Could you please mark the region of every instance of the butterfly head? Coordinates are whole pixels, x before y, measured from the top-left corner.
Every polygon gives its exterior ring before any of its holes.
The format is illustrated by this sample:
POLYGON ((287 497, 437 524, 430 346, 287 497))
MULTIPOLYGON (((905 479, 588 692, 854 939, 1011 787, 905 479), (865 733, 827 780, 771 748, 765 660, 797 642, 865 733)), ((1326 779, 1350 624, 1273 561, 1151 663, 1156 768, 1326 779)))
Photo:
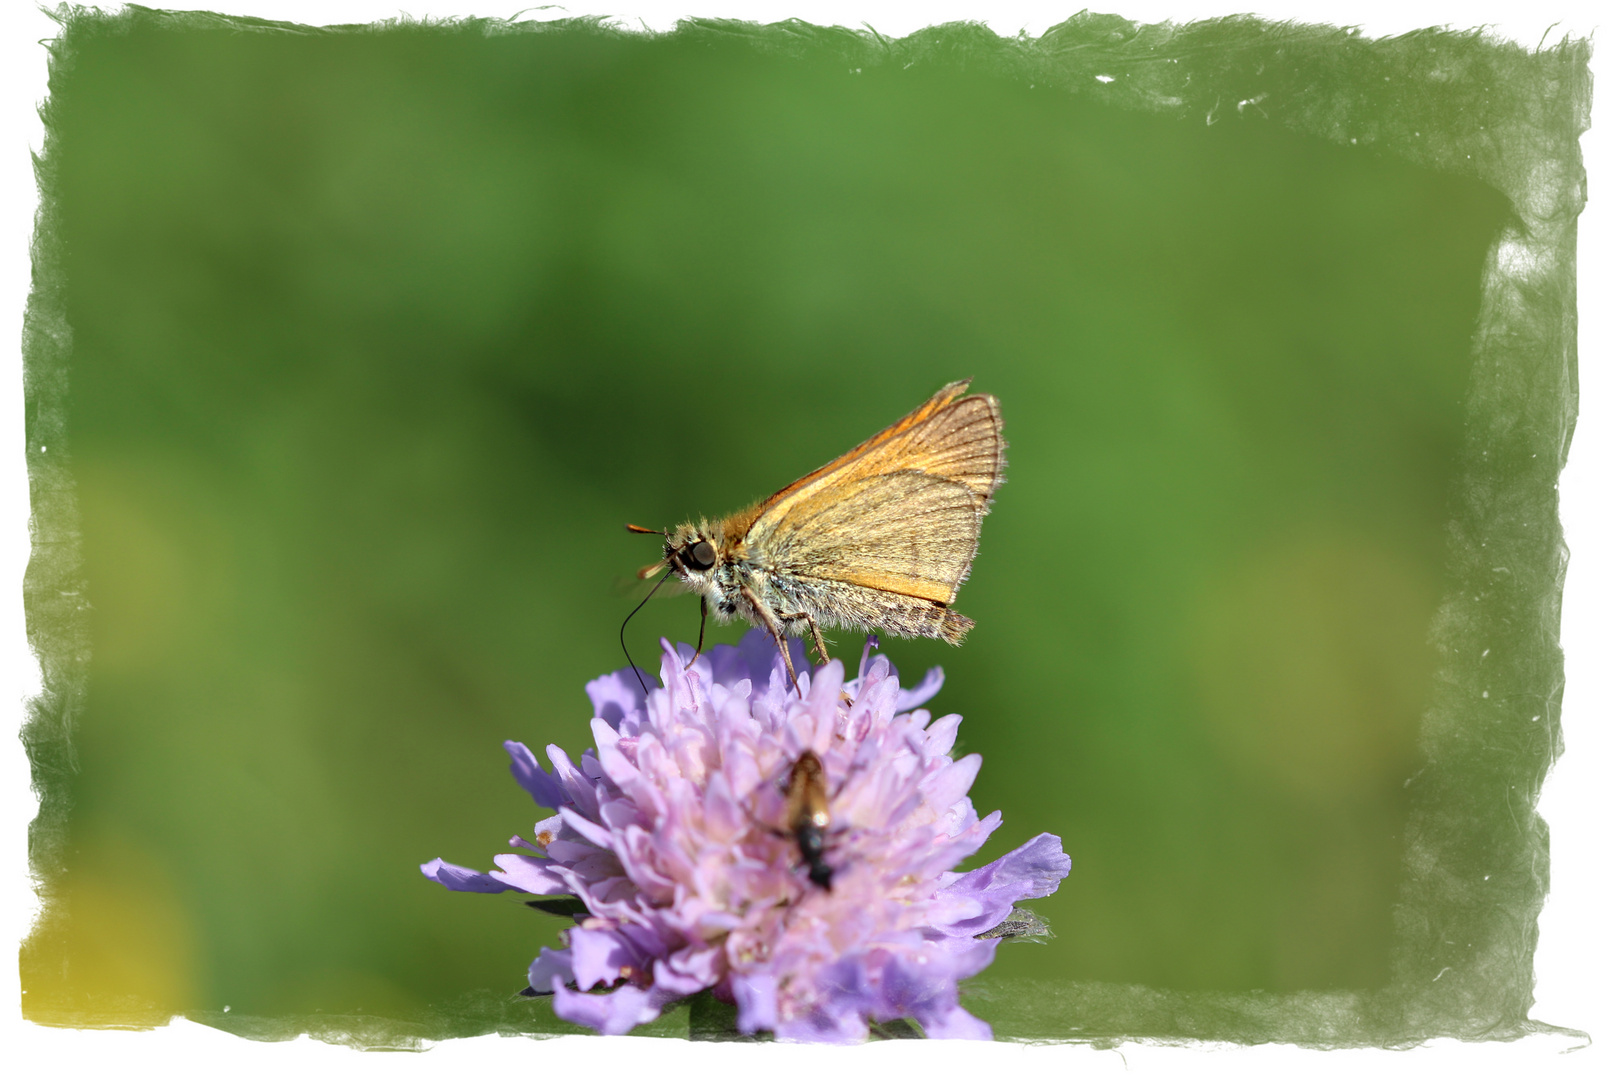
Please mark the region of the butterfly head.
POLYGON ((660 570, 666 566, 687 584, 701 590, 712 580, 721 547, 720 533, 706 521, 684 523, 665 535, 664 559, 659 565, 660 570))

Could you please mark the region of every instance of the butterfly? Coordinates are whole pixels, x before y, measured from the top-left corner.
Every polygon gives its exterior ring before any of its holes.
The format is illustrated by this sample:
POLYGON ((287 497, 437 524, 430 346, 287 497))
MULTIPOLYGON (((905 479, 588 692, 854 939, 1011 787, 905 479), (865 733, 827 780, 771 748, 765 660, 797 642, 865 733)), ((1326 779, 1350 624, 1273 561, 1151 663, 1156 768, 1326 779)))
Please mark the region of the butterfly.
POLYGON ((983 519, 1002 477, 1006 453, 999 402, 988 394, 965 395, 971 379, 950 383, 909 414, 832 461, 754 505, 716 521, 703 518, 661 533, 630 524, 629 531, 664 536, 663 559, 639 572, 643 579, 665 572, 658 585, 671 578, 699 595, 702 621, 711 609, 720 621, 741 618, 768 631, 778 646, 790 681, 797 685, 786 636, 810 634, 823 664, 830 660, 821 628, 830 626, 960 642, 974 621, 950 608, 975 559, 983 519))

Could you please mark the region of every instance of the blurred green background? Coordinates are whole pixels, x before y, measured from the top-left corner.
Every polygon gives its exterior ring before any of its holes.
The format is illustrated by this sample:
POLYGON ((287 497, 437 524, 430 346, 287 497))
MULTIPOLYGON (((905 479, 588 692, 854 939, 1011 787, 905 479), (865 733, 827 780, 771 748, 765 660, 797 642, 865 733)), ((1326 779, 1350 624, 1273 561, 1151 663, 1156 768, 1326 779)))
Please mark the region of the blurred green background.
MULTIPOLYGON (((1369 988, 1386 980, 1416 734, 1437 658, 1424 639, 1442 592, 1448 479, 1455 474, 1482 262, 1506 203, 1482 185, 1291 134, 1256 117, 1214 125, 1117 110, 961 63, 851 70, 835 47, 774 54, 715 34, 636 39, 586 30, 492 37, 471 29, 302 36, 81 25, 72 60, 53 75, 49 154, 73 348, 66 425, 82 537, 92 654, 61 897, 24 958, 30 1009, 111 1022, 149 1010, 408 1015, 486 991, 513 992, 558 925, 508 898, 450 895, 415 869, 433 855, 480 868, 538 813, 507 775, 501 739, 588 746, 586 680, 622 664, 616 633, 657 543, 621 530, 733 510, 821 464, 964 375, 1003 401, 1011 465, 958 608, 979 622, 960 651, 935 641, 886 644, 908 684, 939 663, 949 679, 934 709, 966 715, 959 750, 986 756, 974 803, 1006 814, 987 859, 1044 830, 1061 834, 1075 870, 1041 910, 1058 934, 1049 947, 1004 947, 992 977, 1108 981, 1192 990, 1369 988)), ((650 663, 659 635, 691 641, 698 613, 689 597, 651 604, 630 627, 631 648, 650 663)), ((860 635, 840 634, 834 654, 858 656, 860 635)))

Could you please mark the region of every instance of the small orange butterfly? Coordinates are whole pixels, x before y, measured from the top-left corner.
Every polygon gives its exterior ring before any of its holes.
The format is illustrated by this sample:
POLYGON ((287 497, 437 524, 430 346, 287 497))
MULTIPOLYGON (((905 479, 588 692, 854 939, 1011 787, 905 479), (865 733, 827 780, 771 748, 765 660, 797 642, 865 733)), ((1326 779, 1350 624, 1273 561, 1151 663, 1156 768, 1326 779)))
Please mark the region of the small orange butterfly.
POLYGON ((838 458, 755 505, 712 523, 704 518, 663 533, 630 524, 630 531, 664 536, 664 558, 639 572, 646 579, 668 568, 661 583, 672 577, 699 595, 704 618, 711 607, 722 621, 741 617, 774 637, 791 680, 796 682, 785 634, 811 634, 823 664, 830 660, 820 628, 825 625, 958 642, 974 622, 949 607, 971 567, 991 495, 1001 483, 1006 451, 999 402, 986 394, 963 396, 971 379, 950 383, 916 410, 838 458))

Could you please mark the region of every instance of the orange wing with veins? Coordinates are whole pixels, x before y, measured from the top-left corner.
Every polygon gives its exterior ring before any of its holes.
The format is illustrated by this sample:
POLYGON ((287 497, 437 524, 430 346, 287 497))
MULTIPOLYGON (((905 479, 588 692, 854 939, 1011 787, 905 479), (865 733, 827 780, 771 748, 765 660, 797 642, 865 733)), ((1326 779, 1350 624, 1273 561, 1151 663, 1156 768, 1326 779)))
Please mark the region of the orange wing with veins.
POLYGON ((1005 447, 998 401, 987 395, 964 396, 967 380, 948 385, 913 412, 821 468, 775 494, 735 523, 750 551, 777 551, 783 562, 772 570, 800 577, 832 580, 945 604, 953 601, 976 553, 980 524, 1003 471, 1005 447))

